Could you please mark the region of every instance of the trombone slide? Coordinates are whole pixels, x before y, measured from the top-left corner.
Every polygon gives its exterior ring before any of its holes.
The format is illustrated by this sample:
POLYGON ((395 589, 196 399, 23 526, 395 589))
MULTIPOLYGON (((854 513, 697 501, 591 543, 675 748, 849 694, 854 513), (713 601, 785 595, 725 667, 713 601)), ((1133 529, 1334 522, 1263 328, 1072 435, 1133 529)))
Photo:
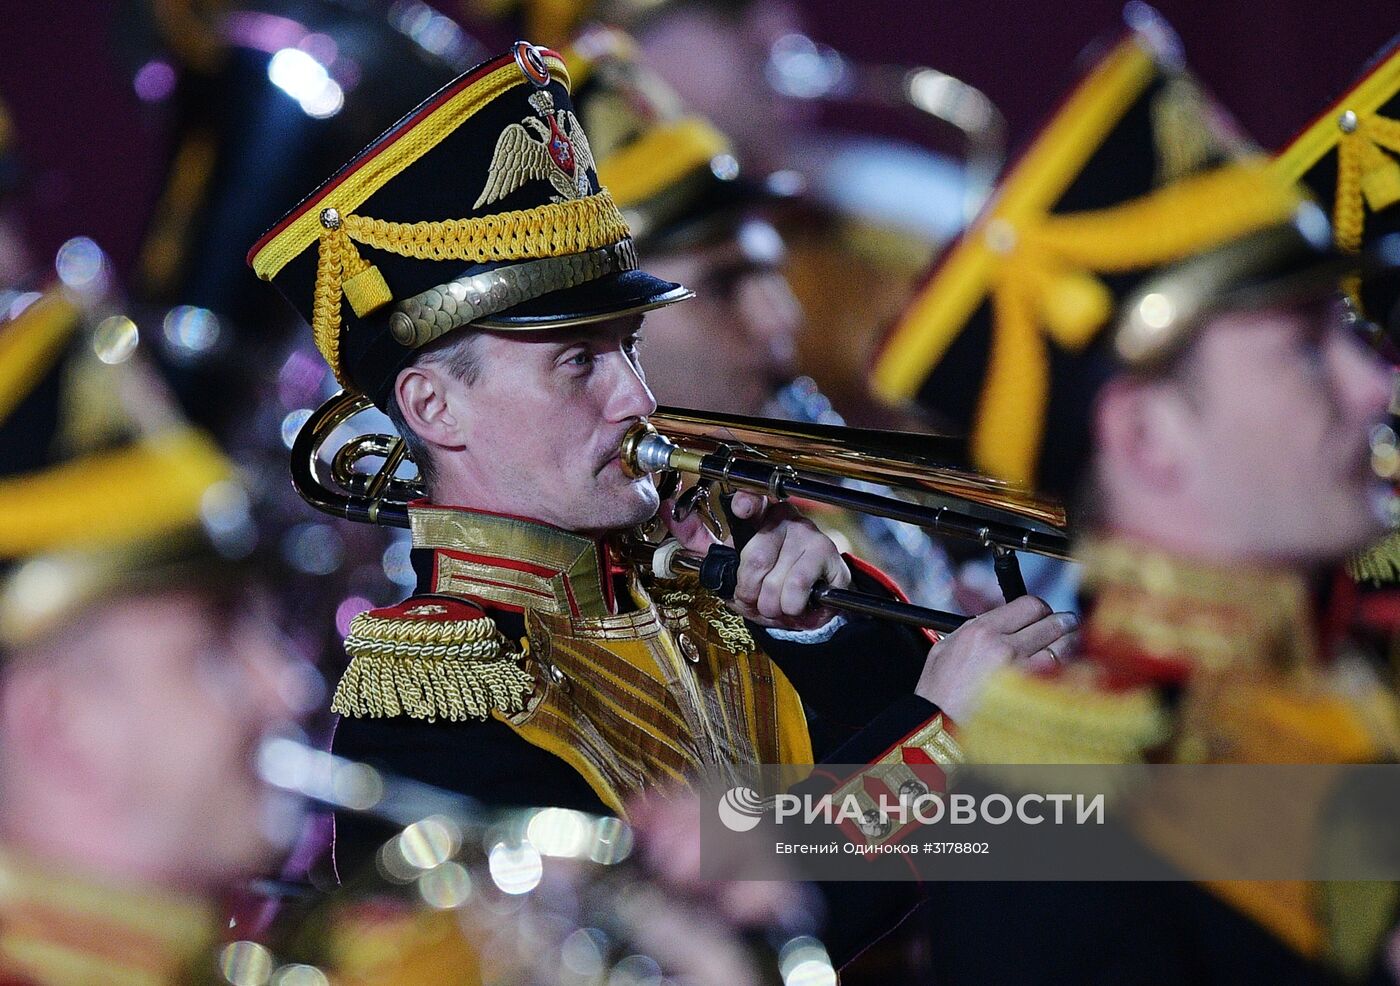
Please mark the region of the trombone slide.
POLYGON ((734 490, 747 490, 779 500, 797 497, 918 526, 935 534, 975 541, 986 547, 1028 551, 1064 559, 1070 557, 1066 536, 959 512, 942 505, 926 505, 850 487, 802 473, 789 464, 738 454, 726 444, 714 451, 702 452, 671 441, 647 422, 641 422, 624 439, 622 453, 624 467, 638 475, 669 470, 690 474, 734 490))
MULTIPOLYGON (((837 588, 819 581, 813 588, 809 602, 812 607, 825 607, 839 611, 950 633, 968 621, 969 617, 915 605, 861 591, 837 588)), ((682 573, 696 574, 703 586, 726 600, 734 595, 740 553, 734 548, 720 544, 712 545, 705 556, 683 549, 677 541, 670 540, 654 548, 649 564, 657 578, 671 579, 682 573)), ((636 560, 647 563, 640 552, 634 552, 636 560)))

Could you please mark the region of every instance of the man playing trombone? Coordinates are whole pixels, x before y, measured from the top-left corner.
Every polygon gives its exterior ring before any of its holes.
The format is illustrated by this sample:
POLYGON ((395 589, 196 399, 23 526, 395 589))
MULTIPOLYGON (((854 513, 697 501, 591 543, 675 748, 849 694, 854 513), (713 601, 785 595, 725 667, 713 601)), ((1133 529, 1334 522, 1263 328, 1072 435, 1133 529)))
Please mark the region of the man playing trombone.
MULTIPOLYGON (((595 175, 589 144, 571 108, 568 69, 556 54, 524 44, 471 71, 410 114, 279 223, 250 252, 250 264, 301 308, 340 383, 388 410, 412 451, 430 497, 408 507, 420 590, 404 603, 358 617, 346 641, 351 662, 336 691, 337 750, 497 804, 545 803, 622 812, 632 794, 726 764, 805 763, 835 751, 813 749, 803 702, 782 668, 815 661, 852 681, 842 762, 864 762, 909 745, 946 764, 959 755, 944 715, 958 716, 985 669, 1015 659, 1049 662, 1074 623, 1031 597, 981 617, 932 649, 919 633, 810 607, 815 584, 879 586, 876 577, 852 569, 827 538, 790 508, 736 494, 733 510, 758 528, 743 550, 732 606, 689 581, 643 581, 615 552, 615 536, 660 514, 687 546, 704 551, 715 539, 697 523, 675 524, 650 478, 627 476, 618 457, 622 435, 655 407, 637 356, 644 312, 685 300, 691 292, 639 270, 626 223, 595 175)), ((341 826, 339 854, 352 856, 360 834, 341 826)))

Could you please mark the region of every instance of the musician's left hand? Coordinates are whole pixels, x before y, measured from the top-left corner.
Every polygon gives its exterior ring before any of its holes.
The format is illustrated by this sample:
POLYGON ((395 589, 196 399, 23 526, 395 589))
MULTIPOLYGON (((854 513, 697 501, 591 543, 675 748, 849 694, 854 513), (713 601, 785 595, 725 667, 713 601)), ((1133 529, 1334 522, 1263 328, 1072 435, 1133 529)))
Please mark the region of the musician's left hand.
MULTIPOLYGON (((847 588, 852 576, 833 541, 788 503, 774 502, 756 494, 742 492, 734 494, 730 508, 734 515, 756 525, 758 530, 741 551, 735 598, 728 603, 736 613, 762 626, 793 630, 811 630, 825 625, 836 614, 830 609, 809 607, 812 588, 821 580, 836 588, 847 588)), ((686 548, 703 554, 716 541, 693 516, 683 523, 674 522, 667 503, 662 514, 672 532, 686 548)))

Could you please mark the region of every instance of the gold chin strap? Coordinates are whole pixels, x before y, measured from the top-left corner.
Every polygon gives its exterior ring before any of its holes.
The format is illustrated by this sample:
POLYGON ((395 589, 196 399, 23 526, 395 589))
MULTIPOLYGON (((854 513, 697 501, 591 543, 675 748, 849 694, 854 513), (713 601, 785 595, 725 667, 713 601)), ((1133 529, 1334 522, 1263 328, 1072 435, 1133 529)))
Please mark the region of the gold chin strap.
MULTIPOLYGON (((355 243, 413 259, 475 263, 561 258, 614 247, 631 236, 626 222, 606 189, 591 196, 477 218, 409 223, 392 222, 359 215, 342 215, 332 207, 322 210, 312 321, 314 342, 342 385, 346 384, 339 356, 343 296, 361 318, 393 300, 393 295, 378 268, 361 258, 355 243)), ((544 288, 513 303, 539 296, 552 288, 544 288)))

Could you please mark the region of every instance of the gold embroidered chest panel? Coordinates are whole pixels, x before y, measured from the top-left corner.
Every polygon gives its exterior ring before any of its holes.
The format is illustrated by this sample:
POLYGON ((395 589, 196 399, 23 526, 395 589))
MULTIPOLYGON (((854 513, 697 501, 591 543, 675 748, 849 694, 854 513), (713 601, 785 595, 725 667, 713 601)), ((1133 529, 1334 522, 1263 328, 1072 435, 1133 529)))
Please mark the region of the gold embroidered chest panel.
POLYGON ((352 658, 333 706, 340 714, 462 720, 493 715, 529 742, 558 756, 581 774, 609 809, 621 812, 627 796, 655 785, 684 784, 698 773, 739 765, 812 762, 812 754, 801 701, 784 675, 757 646, 741 619, 694 582, 658 583, 653 598, 634 573, 621 573, 607 567, 607 549, 600 542, 528 520, 433 506, 412 507, 413 548, 433 552, 429 593, 358 619, 346 644, 352 658), (502 632, 489 611, 521 613, 526 637, 516 642, 502 632), (445 644, 423 647, 424 633, 445 644), (519 668, 518 679, 502 669, 519 668))

